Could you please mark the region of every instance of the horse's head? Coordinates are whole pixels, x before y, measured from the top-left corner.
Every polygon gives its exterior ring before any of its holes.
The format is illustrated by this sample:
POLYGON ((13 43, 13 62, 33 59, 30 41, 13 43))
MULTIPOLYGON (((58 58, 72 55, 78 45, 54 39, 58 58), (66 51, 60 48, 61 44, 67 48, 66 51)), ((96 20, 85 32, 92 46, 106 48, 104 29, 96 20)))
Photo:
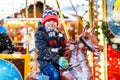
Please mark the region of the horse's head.
POLYGON ((91 32, 88 32, 88 24, 87 24, 84 29, 82 34, 79 36, 79 40, 91 51, 93 52, 95 56, 99 56, 100 54, 103 50, 103 46, 101 44, 100 46, 97 38, 97 37, 95 33, 95 27, 92 28, 91 32))

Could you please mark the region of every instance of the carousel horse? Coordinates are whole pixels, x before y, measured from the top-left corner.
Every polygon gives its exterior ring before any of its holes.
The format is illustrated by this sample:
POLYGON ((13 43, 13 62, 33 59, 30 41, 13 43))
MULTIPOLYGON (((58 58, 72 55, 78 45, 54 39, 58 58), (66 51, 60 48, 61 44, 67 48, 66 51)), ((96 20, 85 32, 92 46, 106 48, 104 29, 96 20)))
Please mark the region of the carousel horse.
POLYGON ((88 32, 88 25, 86 25, 83 32, 78 38, 79 39, 73 40, 68 40, 67 44, 65 45, 67 46, 66 49, 65 54, 64 52, 64 57, 66 57, 69 61, 70 67, 67 69, 66 70, 62 69, 60 70, 61 74, 61 80, 91 80, 92 78, 92 76, 90 68, 87 61, 87 50, 89 50, 94 53, 94 56, 98 57, 99 60, 100 58, 100 54, 103 50, 103 47, 100 45, 99 45, 97 37, 95 33, 95 27, 92 28, 91 32, 88 32))
MULTIPOLYGON (((99 45, 97 37, 95 34, 94 29, 95 31, 95 27, 92 28, 91 32, 88 32, 88 25, 86 25, 84 29, 82 34, 75 40, 69 39, 67 42, 64 54, 64 58, 65 56, 69 61, 70 67, 66 69, 64 69, 60 68, 60 72, 61 80, 91 80, 92 75, 88 64, 87 61, 87 50, 89 50, 94 53, 94 56, 99 57, 100 57, 100 53, 102 52, 103 48, 101 45, 99 45)), ((38 80, 35 78, 33 79, 26 79, 29 80, 38 80)), ((38 75, 38 73, 35 74, 38 75)), ((31 78, 33 78, 32 76, 31 78)))

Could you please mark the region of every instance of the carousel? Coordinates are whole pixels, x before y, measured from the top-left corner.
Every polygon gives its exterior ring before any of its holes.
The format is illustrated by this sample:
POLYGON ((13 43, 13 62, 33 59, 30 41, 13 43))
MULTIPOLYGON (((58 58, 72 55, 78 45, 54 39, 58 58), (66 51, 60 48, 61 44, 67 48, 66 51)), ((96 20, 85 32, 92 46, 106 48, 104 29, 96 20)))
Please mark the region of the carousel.
MULTIPOLYGON (((34 39, 34 35, 38 27, 38 23, 42 21, 41 20, 42 14, 46 7, 48 6, 52 8, 58 12, 60 17, 59 22, 58 28, 60 31, 65 33, 67 41, 65 51, 64 57, 66 57, 69 61, 70 67, 66 69, 64 69, 60 68, 60 72, 61 80, 119 80, 120 78, 120 66, 119 68, 120 62, 120 54, 119 56, 120 50, 120 40, 119 42, 120 36, 120 0, 79 0, 81 1, 75 0, 66 0, 65 2, 69 4, 70 7, 61 5, 64 3, 59 0, 53 0, 53 2, 50 2, 50 0, 32 0, 29 4, 29 0, 26 0, 24 8, 20 8, 21 12, 15 12, 19 10, 13 10, 14 14, 16 13, 16 15, 8 18, 4 18, 4 23, 5 26, 7 30, 7 32, 14 46, 14 50, 13 53, 8 54, 2 53, 0 53, 0 77, 1 75, 0 80, 49 80, 47 76, 43 75, 42 79, 39 78, 40 70, 37 68, 40 66, 37 61, 38 55, 38 51, 35 46, 34 39)), ((2 20, 3 18, 0 14, 2 20)))

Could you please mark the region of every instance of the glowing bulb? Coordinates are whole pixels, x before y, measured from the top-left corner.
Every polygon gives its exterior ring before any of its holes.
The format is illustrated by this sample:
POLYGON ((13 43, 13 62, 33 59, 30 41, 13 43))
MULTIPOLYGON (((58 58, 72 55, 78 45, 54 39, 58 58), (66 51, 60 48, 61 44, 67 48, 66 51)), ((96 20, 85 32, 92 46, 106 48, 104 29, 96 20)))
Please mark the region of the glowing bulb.
POLYGON ((98 27, 99 26, 103 23, 99 21, 98 23, 98 27))
POLYGON ((102 15, 98 15, 99 20, 102 20, 103 16, 102 18, 102 15))

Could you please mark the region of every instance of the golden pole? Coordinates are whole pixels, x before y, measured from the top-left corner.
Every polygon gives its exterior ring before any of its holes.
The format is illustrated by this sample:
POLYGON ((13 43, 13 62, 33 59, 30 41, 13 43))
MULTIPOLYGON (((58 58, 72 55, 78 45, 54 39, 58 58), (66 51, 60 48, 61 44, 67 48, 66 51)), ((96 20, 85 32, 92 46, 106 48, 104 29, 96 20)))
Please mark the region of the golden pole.
POLYGON ((34 0, 34 18, 36 18, 36 0, 34 0))
MULTIPOLYGON (((103 41, 104 51, 103 49, 104 57, 104 76, 105 80, 109 79, 108 78, 108 74, 107 63, 107 44, 105 38, 106 37, 103 37, 103 41)), ((106 23, 107 13, 107 1, 106 0, 102 0, 102 8, 103 14, 102 12, 103 18, 103 19, 106 23)))
POLYGON ((28 4, 27 0, 26 0, 26 27, 27 37, 26 35, 27 39, 27 41, 26 39, 27 43, 26 54, 29 54, 29 47, 28 36, 29 38, 28 33, 28 29, 27 25, 28 21, 28 5, 27 4, 28 4))
POLYGON ((28 19, 28 7, 27 2, 28 4, 27 0, 26 1, 26 19, 28 19))
POLYGON ((60 6, 58 2, 58 0, 56 0, 56 3, 58 7, 60 16, 62 21, 64 30, 67 38, 68 40, 70 37, 70 36, 68 32, 68 27, 65 22, 64 18, 62 14, 62 12, 60 8, 60 6))
MULTIPOLYGON (((89 0, 89 4, 88 2, 89 6, 89 16, 90 28, 94 27, 93 26, 93 0, 89 0)), ((89 52, 88 52, 89 54, 88 58, 89 56, 89 63, 92 65, 94 65, 94 57, 93 53, 89 52)), ((95 74, 94 72, 94 68, 95 67, 91 68, 92 73, 95 74)), ((94 80, 94 74, 92 77, 92 80, 94 80)))
POLYGON ((43 8, 43 12, 45 10, 46 6, 46 0, 44 0, 43 8))
POLYGON ((90 28, 92 28, 93 24, 93 0, 89 0, 89 18, 90 24, 90 28))

